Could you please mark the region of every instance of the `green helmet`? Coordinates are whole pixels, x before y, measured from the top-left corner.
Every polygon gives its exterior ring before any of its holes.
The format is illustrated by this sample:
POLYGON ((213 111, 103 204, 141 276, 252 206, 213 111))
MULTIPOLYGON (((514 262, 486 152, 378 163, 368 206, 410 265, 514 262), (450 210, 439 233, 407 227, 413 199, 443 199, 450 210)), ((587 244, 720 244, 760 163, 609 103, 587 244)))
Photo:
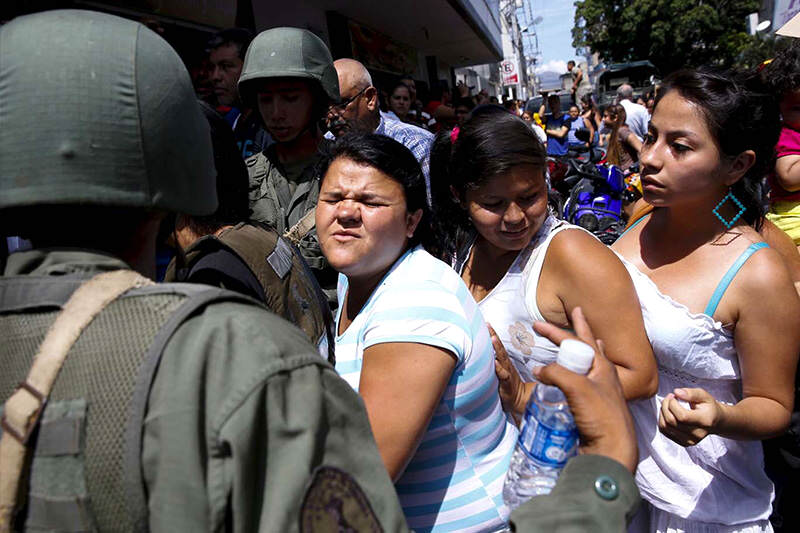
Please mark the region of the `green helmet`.
POLYGON ((195 215, 211 214, 216 208, 215 173, 209 127, 199 107, 185 66, 167 42, 139 23, 107 14, 77 10, 57 10, 16 18, 0 29, 0 209, 50 204, 80 204, 158 208, 195 215))
POLYGON ((253 105, 255 93, 259 80, 284 77, 311 79, 318 83, 330 102, 340 102, 338 77, 330 51, 322 40, 308 30, 289 27, 281 27, 267 30, 257 35, 248 48, 238 84, 239 93, 243 101, 253 105))

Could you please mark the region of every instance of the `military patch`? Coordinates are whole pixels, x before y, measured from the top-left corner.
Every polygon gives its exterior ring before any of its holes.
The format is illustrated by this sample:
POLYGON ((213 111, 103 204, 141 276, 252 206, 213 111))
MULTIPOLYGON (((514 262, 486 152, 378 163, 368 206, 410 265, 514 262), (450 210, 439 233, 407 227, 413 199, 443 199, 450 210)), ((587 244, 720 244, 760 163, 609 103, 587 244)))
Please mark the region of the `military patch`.
POLYGON ((282 238, 278 238, 275 248, 267 257, 267 261, 281 280, 286 276, 291 269, 292 265, 293 253, 291 248, 282 238))
POLYGON ((344 533, 383 532, 381 526, 364 493, 357 483, 350 475, 334 467, 322 466, 316 469, 304 497, 300 511, 300 532, 305 533, 333 532, 344 533))

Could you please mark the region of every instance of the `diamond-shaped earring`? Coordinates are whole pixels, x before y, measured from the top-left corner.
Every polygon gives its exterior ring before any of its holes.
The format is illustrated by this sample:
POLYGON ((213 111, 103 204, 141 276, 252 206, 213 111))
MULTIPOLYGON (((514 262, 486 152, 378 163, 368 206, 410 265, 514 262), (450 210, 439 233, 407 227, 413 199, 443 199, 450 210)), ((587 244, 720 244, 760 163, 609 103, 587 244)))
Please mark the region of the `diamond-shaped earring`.
POLYGON ((720 221, 724 224, 727 229, 730 229, 733 225, 742 215, 746 211, 746 207, 735 197, 730 189, 727 194, 716 206, 712 211, 720 221), (729 199, 734 202, 739 208, 738 213, 729 221, 723 218, 719 211, 723 204, 729 199))

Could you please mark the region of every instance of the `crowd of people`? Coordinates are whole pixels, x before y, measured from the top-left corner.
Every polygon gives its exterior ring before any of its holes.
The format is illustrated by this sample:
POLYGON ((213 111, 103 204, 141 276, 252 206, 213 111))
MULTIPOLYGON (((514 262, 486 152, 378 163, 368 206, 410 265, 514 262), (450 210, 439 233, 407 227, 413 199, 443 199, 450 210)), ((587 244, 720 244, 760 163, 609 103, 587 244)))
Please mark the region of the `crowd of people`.
POLYGON ((797 479, 767 477, 761 441, 784 435, 793 416, 800 338, 799 255, 796 246, 798 136, 795 103, 800 93, 800 44, 755 73, 678 70, 636 104, 632 86, 619 86, 617 103, 599 110, 582 71, 570 63, 573 105, 564 111, 559 95, 550 94, 534 116, 513 99, 501 104, 463 84, 433 87, 428 103, 420 101, 413 76, 379 88, 366 66, 351 57, 334 60, 324 41, 304 28, 226 29, 210 38, 206 65, 190 74, 167 42, 137 22, 91 11, 58 10, 17 18, 0 29, 0 235, 16 239, 0 278, 0 391, 3 407, 0 447, 0 532, 20 530, 500 531, 762 532, 794 528, 790 499, 773 515, 775 492, 789 494, 797 479), (610 247, 550 209, 547 159, 599 146, 615 166, 640 165, 643 196, 623 236, 610 247), (569 460, 552 494, 535 498, 511 513, 501 493, 527 403, 538 383, 558 385, 565 393, 580 433, 580 455, 569 460), (596 350, 592 371, 583 377, 554 364, 561 340, 578 337, 596 350), (770 215, 763 195, 765 181, 772 185, 770 215))

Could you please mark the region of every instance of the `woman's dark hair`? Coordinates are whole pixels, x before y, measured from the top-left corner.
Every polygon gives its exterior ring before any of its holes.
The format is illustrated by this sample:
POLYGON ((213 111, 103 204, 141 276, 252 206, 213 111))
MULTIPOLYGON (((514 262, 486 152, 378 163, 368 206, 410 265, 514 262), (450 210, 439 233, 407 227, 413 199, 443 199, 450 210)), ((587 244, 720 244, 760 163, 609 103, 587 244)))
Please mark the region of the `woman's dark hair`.
POLYGON ((708 127, 724 156, 734 157, 747 150, 752 150, 756 156, 756 161, 740 180, 731 187, 731 191, 747 208, 742 216, 746 222, 758 230, 763 222, 764 206, 762 199, 761 181, 774 166, 774 150, 780 131, 779 111, 776 99, 762 90, 762 86, 754 79, 727 73, 722 73, 703 70, 681 70, 668 75, 658 92, 656 107, 666 94, 675 91, 698 108, 702 113, 708 127))
POLYGON ((619 128, 624 125, 626 120, 626 112, 624 106, 617 104, 612 104, 607 107, 604 112, 608 114, 610 118, 614 121, 614 125, 608 138, 607 151, 607 161, 612 164, 616 165, 620 165, 620 158, 622 149, 619 138, 619 128))
POLYGON ((439 132, 434 140, 431 156, 430 170, 434 217, 434 242, 429 249, 430 253, 449 263, 474 230, 465 211, 453 196, 453 191, 462 201, 467 190, 479 188, 495 176, 509 171, 514 167, 526 164, 545 167, 545 150, 531 127, 520 118, 497 105, 488 104, 476 107, 458 130, 439 132))
POLYGON ((780 99, 787 94, 800 89, 800 40, 796 39, 790 39, 790 43, 784 49, 777 53, 776 57, 769 63, 765 65, 760 71, 760 78, 769 92, 771 92, 776 98, 780 99))
POLYGON ((423 215, 409 243, 413 246, 421 243, 427 248, 427 240, 431 237, 430 224, 431 213, 427 201, 427 187, 420 165, 411 151, 402 144, 386 136, 372 133, 366 134, 354 132, 344 135, 326 147, 317 168, 317 173, 323 181, 333 161, 340 159, 347 159, 361 165, 366 165, 382 172, 401 185, 403 189, 408 212, 413 213, 421 208, 423 215))

